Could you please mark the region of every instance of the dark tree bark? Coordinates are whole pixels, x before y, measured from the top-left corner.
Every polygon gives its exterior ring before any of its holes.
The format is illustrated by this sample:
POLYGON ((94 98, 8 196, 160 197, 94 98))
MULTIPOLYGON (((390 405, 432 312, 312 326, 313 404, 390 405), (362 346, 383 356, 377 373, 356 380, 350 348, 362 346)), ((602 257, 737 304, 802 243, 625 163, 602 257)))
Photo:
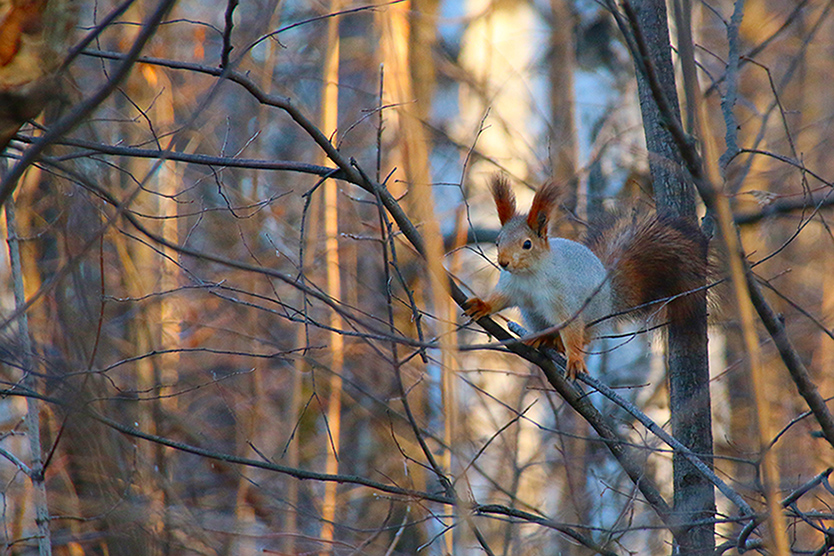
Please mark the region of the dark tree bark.
MULTIPOLYGON (((672 429, 674 436, 696 453, 704 455, 704 460, 710 467, 713 448, 710 403, 705 294, 699 296, 697 313, 685 323, 672 322, 668 331, 668 369, 672 429)), ((658 212, 696 220, 696 207, 694 189, 683 168, 683 161, 672 137, 665 125, 659 109, 643 73, 645 65, 636 60, 639 97, 658 212)), ((684 533, 676 539, 680 554, 711 554, 715 548, 714 527, 709 524, 687 527, 687 523, 712 518, 715 512, 715 498, 713 486, 688 462, 676 453, 673 458, 674 474, 674 511, 684 533)), ((652 66, 667 98, 678 117, 680 112, 673 68, 665 2, 661 0, 644 0, 633 3, 652 66)))

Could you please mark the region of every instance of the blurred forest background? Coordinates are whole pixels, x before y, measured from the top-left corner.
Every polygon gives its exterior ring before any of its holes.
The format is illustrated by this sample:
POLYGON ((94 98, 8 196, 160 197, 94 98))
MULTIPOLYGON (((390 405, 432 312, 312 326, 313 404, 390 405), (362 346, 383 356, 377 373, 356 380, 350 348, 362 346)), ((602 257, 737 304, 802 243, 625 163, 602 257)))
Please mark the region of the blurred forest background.
MULTIPOLYGON (((525 210, 534 189, 550 178, 571 185, 558 231, 575 239, 600 215, 654 207, 649 156, 644 136, 636 75, 633 11, 664 8, 657 0, 411 0, 388 2, 341 0, 153 1, 5 0, 0 2, 0 134, 4 144, 0 270, 0 479, 3 554, 113 555, 398 554, 670 554, 678 531, 693 524, 673 509, 672 447, 656 433, 671 423, 662 331, 636 323, 591 344, 590 374, 633 405, 631 412, 584 384, 584 395, 525 358, 498 348, 481 327, 462 316, 460 295, 484 295, 497 279, 492 246, 499 224, 485 185, 492 172, 508 174, 525 210), (450 296, 443 268, 461 289, 450 296)), ((834 237, 830 225, 834 170, 834 21, 832 0, 670 0, 667 12, 684 129, 693 134, 720 198, 728 201, 753 278, 773 312, 767 328, 757 321, 752 344, 744 342, 743 306, 730 290, 711 308, 709 357, 714 446, 716 513, 701 515, 711 540, 687 553, 831 554, 834 550, 834 490, 828 481, 834 456, 827 399, 834 395, 834 237), (772 457, 771 478, 763 481, 765 453, 772 457)), ((729 257, 716 231, 714 251, 729 257)))

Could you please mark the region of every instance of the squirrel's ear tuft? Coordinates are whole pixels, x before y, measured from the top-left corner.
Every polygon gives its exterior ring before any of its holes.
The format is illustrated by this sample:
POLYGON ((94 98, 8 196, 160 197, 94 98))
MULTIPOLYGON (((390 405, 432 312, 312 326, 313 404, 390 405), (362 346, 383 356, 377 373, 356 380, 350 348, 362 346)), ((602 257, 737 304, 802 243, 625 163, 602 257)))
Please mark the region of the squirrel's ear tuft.
POLYGON ((516 214, 516 205, 515 196, 505 176, 500 174, 496 174, 491 178, 490 187, 497 209, 498 215, 502 226, 516 214))
POLYGON ((528 214, 527 221, 528 226, 540 237, 546 237, 547 235, 550 216, 555 207, 557 202, 561 195, 561 187, 554 182, 548 182, 539 189, 534 196, 530 210, 528 214))

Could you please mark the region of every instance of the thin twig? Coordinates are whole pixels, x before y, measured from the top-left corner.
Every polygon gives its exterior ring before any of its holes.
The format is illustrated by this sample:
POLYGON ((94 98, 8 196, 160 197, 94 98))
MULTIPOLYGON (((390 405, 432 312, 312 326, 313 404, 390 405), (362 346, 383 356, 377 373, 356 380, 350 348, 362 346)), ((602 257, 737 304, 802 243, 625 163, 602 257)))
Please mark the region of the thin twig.
MULTIPOLYGON (((828 468, 807 482, 781 501, 781 506, 785 508, 795 503, 800 497, 826 480, 832 472, 834 468, 828 468)), ((736 542, 736 548, 742 553, 757 547, 758 542, 752 545, 748 542, 749 536, 757 526, 764 522, 767 516, 763 515, 757 517, 746 525, 742 530, 736 542)))
POLYGON ((727 28, 728 46, 729 50, 726 74, 727 85, 725 94, 721 98, 721 107, 725 123, 725 137, 726 149, 719 159, 719 165, 725 178, 728 164, 736 155, 739 149, 738 144, 738 128, 733 111, 738 98, 738 78, 740 49, 739 28, 743 18, 744 0, 736 0, 734 4, 734 10, 727 28))
POLYGON ((224 19, 225 24, 222 39, 222 48, 220 66, 222 68, 228 67, 229 63, 230 55, 234 47, 231 45, 231 37, 234 24, 233 18, 234 12, 240 0, 227 0, 227 4, 224 19))
MULTIPOLYGON (((12 453, 0 447, 0 456, 4 457, 12 463, 26 475, 31 479, 32 475, 31 469, 25 463, 12 453)), ((36 401, 33 403, 37 403, 36 401)))

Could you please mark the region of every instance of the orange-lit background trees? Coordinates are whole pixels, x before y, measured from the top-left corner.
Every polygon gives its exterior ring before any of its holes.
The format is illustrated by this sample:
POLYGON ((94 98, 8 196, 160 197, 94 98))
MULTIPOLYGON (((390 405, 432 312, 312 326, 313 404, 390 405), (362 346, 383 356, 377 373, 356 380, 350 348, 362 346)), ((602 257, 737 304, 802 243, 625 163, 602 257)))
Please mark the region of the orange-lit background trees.
MULTIPOLYGON (((602 395, 579 396, 543 362, 483 348, 489 337, 459 316, 460 289, 483 292, 495 278, 489 246, 497 226, 483 176, 498 170, 509 174, 521 196, 551 176, 575 188, 558 232, 576 236, 608 210, 653 205, 640 119, 632 57, 609 11, 590 1, 410 1, 372 6, 344 0, 329 2, 79 4, 71 38, 57 33, 62 59, 89 38, 68 64, 44 66, 61 85, 36 121, 24 125, 9 145, 0 196, 16 219, 3 218, 4 235, 21 254, 18 268, 4 249, 0 295, 0 359, 5 395, 2 402, 3 538, 8 554, 51 550, 57 554, 408 554, 669 553, 672 539, 659 502, 672 500, 671 448, 602 395), (31 439, 42 447, 46 479, 33 472, 31 439), (27 402, 40 414, 40 442, 25 418, 27 402), (38 507, 51 517, 47 528, 35 524, 38 507)), ((825 472, 833 460, 823 404, 813 415, 784 364, 793 352, 823 399, 833 395, 829 368, 834 357, 830 165, 830 1, 692 4, 681 0, 669 11, 684 129, 697 135, 710 180, 727 195, 756 282, 784 325, 793 351, 755 322, 767 410, 757 409, 733 293, 723 292, 710 324, 715 473, 728 490, 717 492, 716 545, 731 554, 742 537, 750 548, 774 546, 766 518, 748 537, 735 495, 756 512, 765 512, 755 420, 770 428, 779 497, 798 496, 783 509, 789 551, 823 554, 831 548, 832 494, 825 472), (694 97, 682 87, 695 72, 694 97), (690 20, 692 46, 679 31, 690 20)), ((597 342, 592 373, 663 427, 669 419, 661 333, 627 334, 597 342)), ((4 38, 64 27, 11 24, 24 4, 0 2, 4 38)), ((629 26, 624 4, 611 4, 629 26)), ((27 7, 46 19, 44 3, 27 7)))

